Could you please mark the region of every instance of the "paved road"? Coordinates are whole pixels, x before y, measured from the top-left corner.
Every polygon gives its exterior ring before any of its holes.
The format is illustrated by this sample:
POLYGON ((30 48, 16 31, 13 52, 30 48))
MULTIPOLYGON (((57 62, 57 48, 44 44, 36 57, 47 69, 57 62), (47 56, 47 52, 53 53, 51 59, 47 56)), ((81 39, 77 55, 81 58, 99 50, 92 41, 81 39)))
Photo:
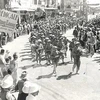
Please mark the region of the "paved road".
MULTIPOLYGON (((99 81, 100 75, 99 67, 100 59, 100 54, 96 54, 92 57, 94 58, 88 58, 82 57, 81 60, 81 68, 79 73, 80 73, 79 75, 75 75, 73 74, 71 78, 68 75, 70 72, 72 68, 73 64, 71 62, 70 64, 69 50, 68 52, 68 56, 65 61, 66 61, 66 65, 59 65, 57 68, 57 77, 51 77, 51 74, 53 70, 52 66, 47 66, 45 65, 45 61, 43 61, 41 66, 35 64, 35 62, 32 62, 31 59, 32 59, 30 49, 30 45, 28 41, 28 35, 24 35, 24 36, 19 37, 12 42, 7 44, 4 48, 10 50, 12 55, 14 52, 18 52, 19 58, 19 67, 18 71, 19 75, 19 77, 23 69, 28 71, 28 76, 29 80, 38 84, 42 87, 40 91, 40 92, 39 96, 37 100, 100 100, 100 79, 99 81), (85 71, 85 75, 84 73, 85 71)), ((71 41, 72 35, 72 30, 70 30, 65 34, 71 41)))

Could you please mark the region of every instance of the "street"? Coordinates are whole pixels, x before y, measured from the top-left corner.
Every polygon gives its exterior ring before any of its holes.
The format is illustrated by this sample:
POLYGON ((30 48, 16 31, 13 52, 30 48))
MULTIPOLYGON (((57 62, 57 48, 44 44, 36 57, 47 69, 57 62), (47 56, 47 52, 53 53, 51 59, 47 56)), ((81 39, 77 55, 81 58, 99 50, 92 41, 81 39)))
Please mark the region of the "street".
MULTIPOLYGON (((52 66, 47 66, 45 65, 45 61, 42 61, 42 66, 36 65, 36 63, 31 61, 32 59, 31 53, 30 46, 28 38, 28 35, 24 35, 19 37, 18 38, 4 46, 4 49, 8 49, 11 53, 11 55, 15 52, 17 52, 19 56, 19 64, 18 73, 19 77, 22 71, 23 70, 27 70, 28 74, 28 79, 40 85, 41 87, 38 100, 100 100, 100 89, 99 91, 100 85, 100 79, 99 81, 100 73, 100 69, 99 65, 100 61, 100 54, 96 54, 91 58, 82 57, 81 60, 81 67, 78 75, 73 74, 70 78, 69 75, 73 65, 70 61, 70 53, 68 50, 67 57, 65 60, 66 64, 62 65, 59 65, 57 68, 57 77, 52 77, 51 75, 53 70, 52 66)), ((74 30, 68 30, 66 34, 64 35, 69 39, 71 40, 72 36, 72 31, 74 30)))

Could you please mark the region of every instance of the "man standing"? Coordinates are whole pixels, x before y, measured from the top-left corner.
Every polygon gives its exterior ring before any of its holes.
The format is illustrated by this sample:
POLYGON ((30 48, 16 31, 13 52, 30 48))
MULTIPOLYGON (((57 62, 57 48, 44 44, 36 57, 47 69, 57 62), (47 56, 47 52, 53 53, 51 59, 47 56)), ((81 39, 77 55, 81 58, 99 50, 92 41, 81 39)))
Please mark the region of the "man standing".
POLYGON ((72 71, 74 72, 75 67, 76 69, 76 74, 78 74, 78 70, 79 72, 81 62, 80 61, 80 57, 82 54, 83 53, 79 50, 78 46, 79 48, 79 42, 76 42, 74 49, 72 51, 73 53, 74 63, 72 71))
POLYGON ((69 45, 70 54, 71 60, 71 62, 73 58, 72 51, 74 47, 74 40, 73 38, 69 45))
POLYGON ((51 52, 51 58, 53 66, 53 75, 55 78, 57 74, 56 70, 59 60, 60 56, 59 55, 59 51, 57 50, 57 46, 53 46, 51 52))
POLYGON ((26 96, 27 98, 28 94, 22 92, 22 87, 23 89, 24 84, 27 80, 27 72, 25 71, 23 71, 20 77, 21 79, 21 81, 20 79, 15 87, 15 91, 18 91, 19 92, 17 100, 26 100, 26 96))
POLYGON ((76 26, 73 32, 74 37, 76 37, 77 39, 78 35, 78 31, 76 26))
POLYGON ((0 48, 2 48, 2 33, 0 33, 0 48))
POLYGON ((6 62, 5 61, 5 57, 4 53, 5 55, 5 50, 3 49, 1 49, 0 54, 0 76, 3 77, 4 77, 5 67, 6 62))
POLYGON ((51 44, 51 40, 48 40, 46 45, 45 46, 45 51, 47 63, 45 64, 50 65, 51 64, 51 60, 50 55, 51 57, 51 52, 53 45, 51 44))

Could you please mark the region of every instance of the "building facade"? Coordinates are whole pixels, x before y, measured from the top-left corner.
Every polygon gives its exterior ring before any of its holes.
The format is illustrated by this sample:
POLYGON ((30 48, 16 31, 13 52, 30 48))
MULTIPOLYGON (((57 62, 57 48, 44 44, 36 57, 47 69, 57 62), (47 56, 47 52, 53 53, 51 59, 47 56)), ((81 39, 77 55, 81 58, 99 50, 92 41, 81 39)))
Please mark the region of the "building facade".
POLYGON ((60 0, 61 9, 67 10, 66 9, 66 8, 79 9, 80 5, 80 1, 82 0, 60 0))
POLYGON ((8 0, 0 0, 0 9, 5 9, 6 6, 8 2, 8 0))

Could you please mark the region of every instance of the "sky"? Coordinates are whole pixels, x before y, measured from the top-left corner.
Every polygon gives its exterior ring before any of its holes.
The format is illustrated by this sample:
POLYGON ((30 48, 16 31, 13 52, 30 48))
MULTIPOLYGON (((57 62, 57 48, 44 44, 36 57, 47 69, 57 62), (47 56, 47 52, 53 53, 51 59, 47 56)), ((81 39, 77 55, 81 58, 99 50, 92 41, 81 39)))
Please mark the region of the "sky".
POLYGON ((86 0, 90 3, 88 4, 93 4, 100 3, 100 0, 86 0))

